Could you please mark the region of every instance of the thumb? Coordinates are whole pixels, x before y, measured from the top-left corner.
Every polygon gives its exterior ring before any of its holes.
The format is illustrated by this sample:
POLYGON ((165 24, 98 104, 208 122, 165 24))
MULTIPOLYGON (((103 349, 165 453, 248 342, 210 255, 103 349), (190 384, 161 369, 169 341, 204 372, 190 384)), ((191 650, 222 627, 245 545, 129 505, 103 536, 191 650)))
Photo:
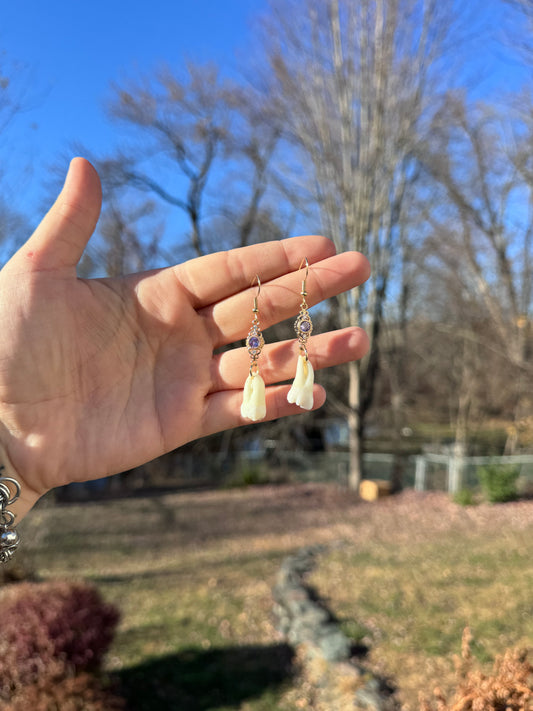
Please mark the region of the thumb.
POLYGON ((100 180, 94 167, 83 158, 73 158, 63 188, 56 201, 21 251, 34 269, 57 269, 76 266, 96 226, 100 213, 102 196, 100 180))

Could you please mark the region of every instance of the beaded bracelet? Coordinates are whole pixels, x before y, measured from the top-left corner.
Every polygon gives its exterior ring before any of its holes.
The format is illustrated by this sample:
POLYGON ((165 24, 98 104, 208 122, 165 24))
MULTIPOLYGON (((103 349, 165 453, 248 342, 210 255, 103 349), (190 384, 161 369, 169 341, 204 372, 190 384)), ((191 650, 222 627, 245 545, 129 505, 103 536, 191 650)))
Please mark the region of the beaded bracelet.
MULTIPOLYGON (((8 508, 20 497, 20 486, 18 482, 11 477, 4 477, 0 476, 0 563, 5 563, 9 561, 15 552, 20 542, 20 538, 18 533, 14 527, 15 515, 8 508)), ((4 472, 4 466, 0 464, 0 473, 4 472)))

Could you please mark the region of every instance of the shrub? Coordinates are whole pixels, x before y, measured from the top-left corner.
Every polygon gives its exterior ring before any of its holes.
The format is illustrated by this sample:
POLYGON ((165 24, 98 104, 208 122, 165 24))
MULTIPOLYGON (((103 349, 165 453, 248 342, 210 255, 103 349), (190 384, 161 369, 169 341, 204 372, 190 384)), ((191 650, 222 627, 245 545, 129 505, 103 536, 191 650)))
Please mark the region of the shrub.
POLYGON ((533 707, 533 665, 529 662, 527 651, 516 649, 506 650, 503 655, 496 658, 491 675, 486 675, 474 667, 470 650, 471 636, 467 627, 463 635, 463 647, 462 662, 458 669, 460 678, 456 691, 449 701, 438 688, 434 693, 434 701, 421 700, 420 711, 530 711, 533 707))
POLYGON ((286 483, 291 479, 286 471, 280 468, 264 466, 260 464, 245 464, 234 471, 224 480, 224 488, 246 488, 252 486, 280 485, 286 483))
POLYGON ((251 486, 263 485, 269 483, 267 475, 260 466, 251 466, 244 466, 234 472, 226 479, 225 484, 226 488, 245 488, 251 486))
POLYGON ((479 477, 484 494, 488 501, 492 503, 502 503, 511 501, 517 498, 517 480, 519 476, 519 468, 507 465, 490 464, 479 469, 479 477))
POLYGON ((79 583, 56 582, 52 583, 25 583, 7 588, 2 595, 2 628, 0 638, 0 696, 7 698, 23 686, 33 684, 41 677, 66 677, 71 671, 93 670, 97 669, 112 640, 119 615, 115 607, 104 602, 99 593, 94 587, 79 583))
POLYGON ((91 674, 84 672, 78 675, 67 677, 46 676, 27 686, 22 687, 7 705, 2 706, 3 711, 59 711, 123 711, 125 707, 125 701, 110 690, 103 688, 99 680, 91 674))
POLYGON ((453 501, 457 504, 463 506, 472 506, 476 504, 475 495, 473 490, 468 488, 462 488, 454 494, 453 501))

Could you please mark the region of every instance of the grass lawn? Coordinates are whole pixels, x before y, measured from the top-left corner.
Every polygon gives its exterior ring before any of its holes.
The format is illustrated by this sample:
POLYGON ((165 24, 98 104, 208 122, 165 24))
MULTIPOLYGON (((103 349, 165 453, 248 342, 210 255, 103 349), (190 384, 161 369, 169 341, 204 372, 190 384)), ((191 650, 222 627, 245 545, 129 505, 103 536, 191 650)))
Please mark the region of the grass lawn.
POLYGON ((351 634, 369 645, 369 664, 395 679, 408 710, 415 711, 418 691, 430 692, 437 684, 445 689, 452 683, 453 654, 460 650, 462 628, 469 623, 475 637, 474 653, 486 664, 506 646, 533 645, 533 501, 462 509, 440 494, 417 495, 412 492, 373 504, 358 503, 345 491, 327 485, 300 485, 214 492, 165 494, 160 496, 37 508, 21 525, 24 547, 42 578, 82 578, 97 584, 105 597, 119 606, 123 617, 106 665, 121 677, 133 711, 174 708, 183 711, 294 711, 303 707, 293 689, 299 684, 291 663, 292 654, 273 626, 271 590, 279 564, 286 554, 311 543, 344 542, 322 557, 311 581, 351 634))

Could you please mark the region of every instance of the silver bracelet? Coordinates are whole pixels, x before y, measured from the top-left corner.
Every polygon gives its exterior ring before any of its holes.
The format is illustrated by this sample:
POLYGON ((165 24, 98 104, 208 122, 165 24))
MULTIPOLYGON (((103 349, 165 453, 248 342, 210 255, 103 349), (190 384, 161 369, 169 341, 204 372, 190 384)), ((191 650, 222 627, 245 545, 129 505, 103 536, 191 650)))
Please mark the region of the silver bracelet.
MULTIPOLYGON (((19 498, 21 492, 19 483, 12 477, 0 477, 0 563, 5 563, 9 561, 15 552, 19 544, 20 540, 19 533, 14 529, 15 515, 7 509, 19 498)), ((5 468, 0 464, 0 474, 5 468)))

